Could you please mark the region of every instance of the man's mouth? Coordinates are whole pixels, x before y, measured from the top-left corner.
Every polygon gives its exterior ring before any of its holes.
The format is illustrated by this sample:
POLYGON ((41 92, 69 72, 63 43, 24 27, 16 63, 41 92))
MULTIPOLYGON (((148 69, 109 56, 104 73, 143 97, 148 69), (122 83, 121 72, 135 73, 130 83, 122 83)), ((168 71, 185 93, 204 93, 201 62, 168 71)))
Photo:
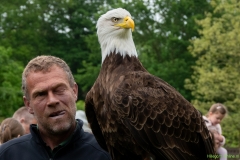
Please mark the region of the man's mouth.
POLYGON ((54 112, 50 114, 50 117, 57 117, 65 114, 65 111, 56 111, 58 112, 54 112))

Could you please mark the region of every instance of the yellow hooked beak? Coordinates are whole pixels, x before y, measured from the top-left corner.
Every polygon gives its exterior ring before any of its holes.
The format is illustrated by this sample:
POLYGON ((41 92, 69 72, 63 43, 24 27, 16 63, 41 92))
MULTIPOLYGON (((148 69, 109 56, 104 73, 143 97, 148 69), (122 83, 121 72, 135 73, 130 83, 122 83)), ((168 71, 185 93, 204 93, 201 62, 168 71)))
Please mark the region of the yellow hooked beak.
POLYGON ((128 28, 132 28, 131 29, 133 32, 134 30, 135 25, 133 20, 128 16, 126 16, 123 20, 123 22, 121 23, 116 24, 115 26, 116 26, 128 29, 128 28))

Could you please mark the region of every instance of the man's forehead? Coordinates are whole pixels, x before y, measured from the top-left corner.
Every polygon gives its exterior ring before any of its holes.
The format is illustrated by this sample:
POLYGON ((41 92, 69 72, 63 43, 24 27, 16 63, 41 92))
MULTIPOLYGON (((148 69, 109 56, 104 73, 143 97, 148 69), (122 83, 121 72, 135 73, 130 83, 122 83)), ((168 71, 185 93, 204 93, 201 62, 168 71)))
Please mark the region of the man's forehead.
MULTIPOLYGON (((26 79, 27 83, 27 87, 29 84, 30 83, 34 84, 41 83, 43 84, 51 80, 52 79, 57 79, 53 81, 59 80, 61 79, 61 81, 65 81, 67 80, 68 82, 68 78, 66 73, 62 68, 55 66, 53 66, 51 67, 46 71, 41 70, 35 71, 30 72, 30 75, 29 73, 26 79)), ((51 82, 53 83, 55 82, 51 82)))

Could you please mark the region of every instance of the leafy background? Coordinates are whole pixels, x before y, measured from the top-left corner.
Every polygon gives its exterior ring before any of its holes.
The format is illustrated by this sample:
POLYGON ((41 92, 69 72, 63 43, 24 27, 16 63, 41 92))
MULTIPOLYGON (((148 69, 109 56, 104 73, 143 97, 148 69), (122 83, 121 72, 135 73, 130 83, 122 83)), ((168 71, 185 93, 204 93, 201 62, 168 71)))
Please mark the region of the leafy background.
POLYGON ((54 0, 50 1, 44 0, 1 0, 0 9, 0 110, 0 119, 11 117, 14 111, 23 105, 21 89, 21 74, 25 65, 34 57, 38 55, 52 55, 57 56, 65 60, 69 65, 79 86, 80 91, 78 96, 79 100, 77 104, 78 109, 84 110, 84 97, 94 82, 97 76, 101 66, 101 59, 100 48, 96 34, 96 22, 100 15, 111 9, 121 7, 127 9, 132 15, 136 26, 133 36, 141 62, 149 72, 163 79, 173 86, 200 111, 205 115, 209 108, 213 103, 220 102, 227 106, 229 112, 222 123, 223 133, 226 138, 226 146, 231 147, 235 147, 239 146, 240 126, 240 112, 238 108, 240 104, 240 85, 239 81, 240 63, 240 2, 236 0, 200 0, 147 0, 143 1, 121 0, 54 0))

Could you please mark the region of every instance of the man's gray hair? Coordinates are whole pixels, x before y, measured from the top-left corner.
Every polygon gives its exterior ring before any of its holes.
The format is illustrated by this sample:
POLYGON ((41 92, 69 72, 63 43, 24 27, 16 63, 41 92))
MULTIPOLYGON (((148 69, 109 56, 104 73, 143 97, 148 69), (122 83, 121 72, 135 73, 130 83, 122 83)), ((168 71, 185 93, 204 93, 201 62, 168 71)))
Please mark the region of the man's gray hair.
POLYGON ((37 72, 41 71, 42 72, 48 72, 51 67, 55 65, 61 68, 65 71, 69 81, 70 86, 73 87, 75 83, 75 81, 71 71, 69 67, 65 61, 57 57, 51 56, 41 55, 43 56, 38 56, 30 61, 25 68, 22 74, 22 91, 24 95, 26 98, 30 98, 29 97, 27 89, 27 85, 26 81, 27 77, 28 76, 30 72, 37 72))

